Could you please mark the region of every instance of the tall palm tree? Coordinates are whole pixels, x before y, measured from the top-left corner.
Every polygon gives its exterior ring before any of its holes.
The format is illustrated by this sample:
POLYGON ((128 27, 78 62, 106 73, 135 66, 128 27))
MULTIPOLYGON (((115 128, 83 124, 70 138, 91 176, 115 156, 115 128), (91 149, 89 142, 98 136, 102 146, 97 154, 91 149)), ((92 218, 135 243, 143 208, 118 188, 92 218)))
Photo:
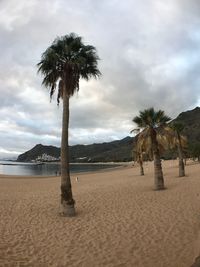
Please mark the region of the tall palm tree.
POLYGON ((96 78, 101 75, 97 67, 97 65, 99 58, 94 47, 90 45, 86 45, 82 42, 82 38, 73 33, 69 34, 55 39, 51 46, 42 54, 41 61, 37 64, 39 72, 44 76, 42 84, 46 87, 50 89, 50 97, 51 99, 57 88, 57 100, 58 106, 61 98, 63 101, 62 134, 61 141, 61 212, 63 216, 74 216, 75 212, 74 201, 72 193, 70 176, 69 165, 68 131, 69 123, 69 99, 75 92, 79 90, 79 82, 80 78, 88 80, 92 77, 96 78))
POLYGON ((133 118, 133 122, 136 123, 138 128, 142 129, 142 132, 139 134, 138 139, 138 146, 141 150, 139 151, 148 150, 149 154, 152 154, 154 161, 154 176, 155 190, 160 190, 164 189, 164 181, 161 162, 160 156, 160 152, 158 140, 158 129, 163 128, 166 124, 167 122, 171 120, 171 118, 165 115, 164 111, 160 110, 155 112, 154 108, 149 108, 139 112, 139 116, 137 116, 133 118))
POLYGON ((185 168, 183 158, 183 147, 186 146, 187 140, 186 142, 186 138, 182 135, 183 128, 184 130, 184 126, 183 124, 178 122, 174 122, 171 126, 171 127, 175 134, 175 146, 177 147, 179 160, 179 177, 181 177, 185 176, 185 168))

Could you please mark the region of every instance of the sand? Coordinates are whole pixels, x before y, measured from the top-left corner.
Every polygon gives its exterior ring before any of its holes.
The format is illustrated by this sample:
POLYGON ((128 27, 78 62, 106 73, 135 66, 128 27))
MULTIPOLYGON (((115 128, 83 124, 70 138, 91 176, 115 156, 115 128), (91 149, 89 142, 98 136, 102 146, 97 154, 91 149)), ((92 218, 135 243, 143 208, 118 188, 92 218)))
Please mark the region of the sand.
POLYGON ((153 172, 152 163, 144 164, 145 176, 139 176, 139 166, 129 166, 110 171, 78 175, 80 180, 76 183, 76 175, 72 176, 72 183, 74 196, 76 203, 77 216, 73 218, 60 217, 58 213, 59 209, 60 177, 44 178, 39 178, 4 176, 0 176, 0 267, 25 266, 44 267, 48 266, 69 267, 79 266, 84 267, 106 266, 111 267, 190 267, 200 252, 200 164, 189 163, 186 167, 186 177, 178 178, 177 161, 164 161, 163 168, 167 190, 161 191, 153 191, 153 172))

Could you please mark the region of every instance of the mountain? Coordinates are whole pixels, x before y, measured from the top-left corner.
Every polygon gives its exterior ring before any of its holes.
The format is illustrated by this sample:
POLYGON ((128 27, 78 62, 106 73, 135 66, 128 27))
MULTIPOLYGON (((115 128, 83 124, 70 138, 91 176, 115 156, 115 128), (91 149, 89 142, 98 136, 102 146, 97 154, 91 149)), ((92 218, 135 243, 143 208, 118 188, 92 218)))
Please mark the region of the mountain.
POLYGON ((60 148, 58 148, 54 146, 45 146, 41 144, 38 144, 30 150, 18 156, 17 161, 24 162, 30 162, 31 160, 35 160, 35 159, 43 154, 46 154, 56 158, 59 158, 60 154, 60 148))
MULTIPOLYGON (((129 136, 121 140, 118 140, 110 142, 98 144, 84 145, 69 146, 70 162, 97 162, 128 161, 132 160, 132 156, 133 138, 129 136)), ((185 126, 183 134, 187 136, 190 147, 191 144, 193 147, 200 144, 200 107, 196 107, 195 109, 180 113, 177 118, 172 121, 175 122, 181 122, 185 126)), ((35 159, 43 154, 46 154, 55 158, 59 158, 60 154, 60 148, 52 146, 44 146, 39 144, 30 150, 18 156, 17 161, 22 161, 27 162, 35 159)), ((171 158, 171 152, 169 155, 171 158)))
MULTIPOLYGON (((80 145, 70 146, 69 148, 70 162, 100 162, 123 161, 130 161, 132 157, 132 147, 133 137, 127 137, 126 138, 106 143, 86 145, 80 145)), ((24 162, 28 162, 35 159, 43 154, 46 154, 55 158, 59 158, 60 154, 60 148, 52 146, 46 146, 39 144, 30 150, 18 156, 17 161, 24 162)))
POLYGON ((184 126, 183 134, 187 136, 189 144, 191 144, 200 143, 200 107, 196 107, 195 109, 180 113, 178 116, 178 117, 173 121, 182 123, 184 126))

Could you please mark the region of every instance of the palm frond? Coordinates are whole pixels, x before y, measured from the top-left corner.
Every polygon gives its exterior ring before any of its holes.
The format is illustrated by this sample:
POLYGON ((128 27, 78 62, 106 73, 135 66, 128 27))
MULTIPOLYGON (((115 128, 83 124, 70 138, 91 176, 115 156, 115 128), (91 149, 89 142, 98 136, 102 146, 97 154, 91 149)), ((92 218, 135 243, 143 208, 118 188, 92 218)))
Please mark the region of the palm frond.
POLYGON ((60 98, 64 97, 63 96, 63 87, 64 85, 63 80, 60 80, 58 86, 57 102, 57 104, 58 106, 60 102, 60 98))
POLYGON ((141 131, 140 130, 139 128, 134 128, 136 129, 133 129, 129 132, 132 133, 137 134, 141 131))

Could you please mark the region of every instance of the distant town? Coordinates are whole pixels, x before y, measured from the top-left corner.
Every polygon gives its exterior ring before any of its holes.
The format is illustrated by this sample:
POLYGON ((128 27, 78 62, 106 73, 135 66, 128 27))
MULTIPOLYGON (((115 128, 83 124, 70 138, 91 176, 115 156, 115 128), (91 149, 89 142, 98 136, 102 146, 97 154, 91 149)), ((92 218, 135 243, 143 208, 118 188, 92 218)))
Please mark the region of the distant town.
POLYGON ((59 157, 57 158, 53 156, 49 155, 45 153, 44 153, 40 156, 39 156, 34 160, 31 161, 34 162, 51 162, 60 161, 61 158, 59 157))

